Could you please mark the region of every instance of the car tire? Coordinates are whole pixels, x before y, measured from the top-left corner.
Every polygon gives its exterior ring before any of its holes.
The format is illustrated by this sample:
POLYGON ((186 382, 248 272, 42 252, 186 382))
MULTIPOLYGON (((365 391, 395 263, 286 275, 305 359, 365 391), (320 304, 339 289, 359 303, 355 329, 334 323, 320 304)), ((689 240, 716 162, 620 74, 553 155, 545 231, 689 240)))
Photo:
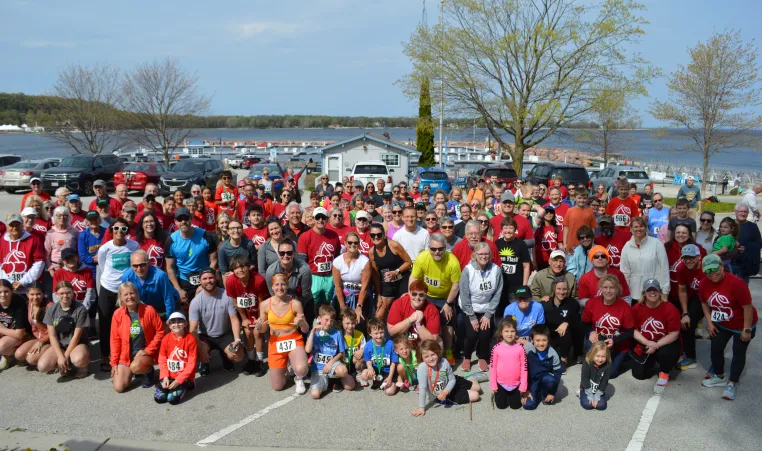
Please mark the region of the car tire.
POLYGON ((10 194, 14 194, 16 192, 16 188, 5 188, 5 191, 10 194))
POLYGON ((84 181, 80 189, 80 195, 86 196, 90 196, 94 195, 93 185, 93 181, 89 180, 85 180, 87 181, 84 181))

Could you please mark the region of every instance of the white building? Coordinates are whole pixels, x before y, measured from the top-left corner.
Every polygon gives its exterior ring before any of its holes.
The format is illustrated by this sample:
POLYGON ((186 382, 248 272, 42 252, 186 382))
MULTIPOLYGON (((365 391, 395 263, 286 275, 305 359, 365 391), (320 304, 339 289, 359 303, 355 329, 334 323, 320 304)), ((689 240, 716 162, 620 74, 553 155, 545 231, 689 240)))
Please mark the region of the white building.
POLYGON ((415 148, 372 133, 365 134, 326 146, 320 149, 321 155, 323 172, 328 174, 330 184, 342 180, 344 176, 351 176, 352 170, 355 164, 366 161, 377 160, 385 162, 390 170, 394 184, 407 180, 411 160, 417 162, 420 154, 415 148))

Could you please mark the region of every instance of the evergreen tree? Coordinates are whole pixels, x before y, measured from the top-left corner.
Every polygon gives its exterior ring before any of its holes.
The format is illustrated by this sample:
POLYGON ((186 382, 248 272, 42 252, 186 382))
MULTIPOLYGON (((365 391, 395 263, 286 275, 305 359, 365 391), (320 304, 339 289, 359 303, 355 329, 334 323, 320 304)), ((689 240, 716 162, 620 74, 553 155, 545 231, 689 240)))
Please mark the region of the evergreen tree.
POLYGON ((430 83, 428 77, 424 77, 421 84, 419 106, 419 116, 416 131, 416 148, 421 154, 418 163, 419 166, 435 166, 434 145, 434 129, 431 110, 430 87, 430 83))

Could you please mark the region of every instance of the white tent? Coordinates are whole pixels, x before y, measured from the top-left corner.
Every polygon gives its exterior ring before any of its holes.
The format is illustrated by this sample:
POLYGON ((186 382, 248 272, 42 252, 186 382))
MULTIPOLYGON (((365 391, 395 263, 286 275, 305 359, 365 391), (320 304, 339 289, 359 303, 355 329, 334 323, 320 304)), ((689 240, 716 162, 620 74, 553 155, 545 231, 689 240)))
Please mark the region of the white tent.
POLYGON ((14 125, 10 125, 4 124, 2 125, 0 125, 0 131, 22 131, 22 128, 14 125))

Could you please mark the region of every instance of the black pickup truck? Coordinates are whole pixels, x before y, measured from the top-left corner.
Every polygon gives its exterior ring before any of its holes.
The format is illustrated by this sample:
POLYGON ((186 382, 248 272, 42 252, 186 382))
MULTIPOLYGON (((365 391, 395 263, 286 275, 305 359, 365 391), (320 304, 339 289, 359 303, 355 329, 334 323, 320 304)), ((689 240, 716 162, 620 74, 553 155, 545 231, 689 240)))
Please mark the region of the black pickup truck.
POLYGON ((105 181, 108 187, 113 189, 113 182, 115 173, 123 169, 124 164, 117 156, 109 155, 73 155, 62 159, 59 166, 42 171, 41 177, 44 190, 52 192, 61 187, 67 187, 70 191, 87 196, 93 195, 93 183, 99 179, 105 181))

